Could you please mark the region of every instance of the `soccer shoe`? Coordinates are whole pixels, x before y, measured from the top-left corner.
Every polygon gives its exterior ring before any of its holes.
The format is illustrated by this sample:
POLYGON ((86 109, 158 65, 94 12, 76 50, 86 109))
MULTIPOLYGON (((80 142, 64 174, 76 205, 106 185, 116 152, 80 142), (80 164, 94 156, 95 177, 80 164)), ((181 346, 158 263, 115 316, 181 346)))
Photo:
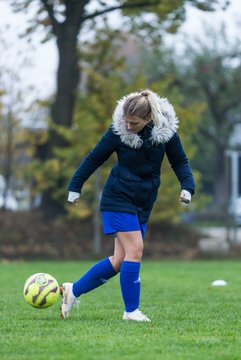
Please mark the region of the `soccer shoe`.
POLYGON ((151 320, 142 312, 138 309, 134 310, 136 311, 131 312, 127 312, 125 311, 123 315, 123 320, 136 321, 141 321, 150 322, 151 320))
POLYGON ((64 319, 69 317, 70 315, 71 310, 73 306, 74 305, 78 307, 79 305, 79 301, 74 295, 72 290, 73 286, 73 284, 71 283, 63 283, 60 287, 60 293, 63 299, 62 301, 61 310, 61 317, 64 319))

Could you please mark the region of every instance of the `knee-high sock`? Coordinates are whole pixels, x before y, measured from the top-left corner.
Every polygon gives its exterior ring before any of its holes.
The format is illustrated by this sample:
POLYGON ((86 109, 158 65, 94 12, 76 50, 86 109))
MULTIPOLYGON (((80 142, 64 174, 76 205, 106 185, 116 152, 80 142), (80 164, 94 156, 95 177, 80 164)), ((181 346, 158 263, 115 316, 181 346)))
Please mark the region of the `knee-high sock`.
POLYGON ((114 269, 109 259, 110 258, 105 258, 93 266, 78 280, 73 284, 73 294, 77 297, 84 293, 86 293, 102 285, 107 282, 110 278, 116 275, 117 273, 114 269))
POLYGON ((140 262, 124 261, 123 260, 120 272, 120 283, 122 292, 122 296, 125 304, 125 311, 130 312, 134 311, 135 310, 139 307, 140 299, 140 279, 139 275, 140 269, 140 262))

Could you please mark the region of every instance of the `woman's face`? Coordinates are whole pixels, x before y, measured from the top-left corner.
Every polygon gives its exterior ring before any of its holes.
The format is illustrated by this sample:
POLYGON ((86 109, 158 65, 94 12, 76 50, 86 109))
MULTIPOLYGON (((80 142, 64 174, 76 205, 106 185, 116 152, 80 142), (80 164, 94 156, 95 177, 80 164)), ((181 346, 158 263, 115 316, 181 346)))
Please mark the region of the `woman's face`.
POLYGON ((144 119, 137 117, 133 115, 126 115, 124 118, 124 120, 128 130, 134 133, 139 133, 145 126, 150 120, 150 118, 146 119, 144 119))

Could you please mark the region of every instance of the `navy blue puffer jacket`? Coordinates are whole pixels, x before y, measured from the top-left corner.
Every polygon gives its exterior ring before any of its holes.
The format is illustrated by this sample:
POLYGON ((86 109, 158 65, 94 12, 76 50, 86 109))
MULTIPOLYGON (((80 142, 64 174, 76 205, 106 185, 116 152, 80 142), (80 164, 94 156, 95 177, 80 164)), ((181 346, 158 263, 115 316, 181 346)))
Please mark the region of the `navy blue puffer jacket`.
POLYGON ((103 136, 99 142, 80 164, 73 176, 69 185, 68 190, 80 193, 83 185, 90 175, 110 157, 113 152, 116 152, 118 160, 112 169, 103 190, 100 206, 100 211, 118 211, 123 212, 138 213, 141 222, 146 223, 150 215, 152 208, 157 196, 158 189, 160 185, 160 176, 161 166, 165 153, 179 181, 182 190, 186 190, 193 194, 195 187, 194 180, 187 156, 184 151, 179 136, 175 130, 169 140, 165 142, 153 142, 153 125, 152 121, 142 129, 138 136, 139 145, 132 145, 127 141, 123 141, 123 137, 117 132, 113 124, 103 136))

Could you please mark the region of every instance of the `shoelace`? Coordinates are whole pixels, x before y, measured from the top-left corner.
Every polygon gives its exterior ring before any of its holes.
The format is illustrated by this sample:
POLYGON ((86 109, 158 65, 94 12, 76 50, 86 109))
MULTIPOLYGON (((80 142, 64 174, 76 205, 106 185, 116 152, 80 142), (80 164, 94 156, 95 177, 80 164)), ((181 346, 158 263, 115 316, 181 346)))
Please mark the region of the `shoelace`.
POLYGON ((139 311, 140 313, 144 318, 149 320, 149 318, 141 311, 139 311))
POLYGON ((75 299, 73 299, 71 303, 70 303, 68 307, 70 310, 73 305, 75 308, 79 308, 80 300, 79 301, 76 297, 75 299))

